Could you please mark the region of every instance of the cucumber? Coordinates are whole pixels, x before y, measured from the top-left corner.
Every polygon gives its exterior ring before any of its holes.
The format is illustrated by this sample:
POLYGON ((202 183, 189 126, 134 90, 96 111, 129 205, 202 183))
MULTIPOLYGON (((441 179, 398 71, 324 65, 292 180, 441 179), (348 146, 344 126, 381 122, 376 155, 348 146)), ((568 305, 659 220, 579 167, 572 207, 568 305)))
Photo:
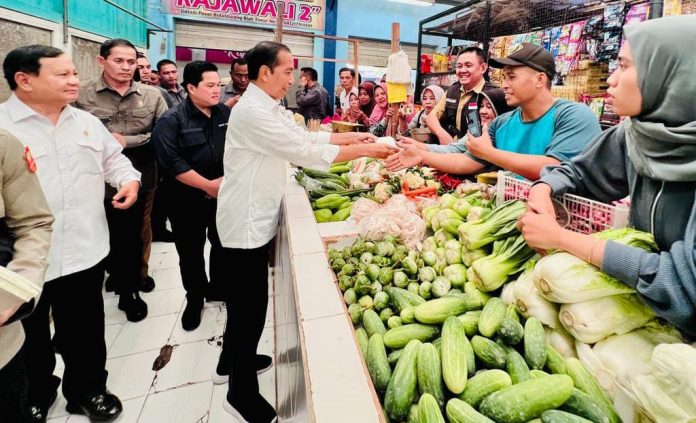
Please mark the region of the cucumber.
POLYGON ((385 346, 386 346, 392 349, 404 348, 411 340, 428 341, 434 338, 440 333, 438 327, 414 323, 416 324, 403 325, 389 330, 385 333, 383 338, 385 346))
POLYGON ((531 378, 536 378, 543 377, 551 375, 550 374, 541 370, 536 369, 532 369, 531 371, 530 369, 530 374, 531 378))
POLYGON ((366 356, 368 347, 369 338, 365 329, 361 328, 357 328, 355 331, 356 336, 358 343, 359 346, 363 356, 366 356))
POLYGON ((517 384, 529 380, 531 377, 530 371, 526 362, 522 356, 516 351, 513 349, 508 351, 506 369, 511 378, 513 384, 517 384))
POLYGON ((397 363, 399 359, 403 352, 403 349, 397 349, 388 354, 387 358, 389 363, 391 367, 394 367, 397 363))
POLYGON ((467 371, 468 377, 473 377, 476 373, 476 357, 471 344, 468 338, 464 337, 465 342, 464 343, 464 348, 466 352, 467 364, 467 371))
POLYGON ((493 297, 486 303, 483 309, 478 322, 478 329, 480 334, 488 338, 492 337, 496 332, 501 322, 505 317, 506 310, 506 306, 501 299, 497 297, 493 297))
POLYGON ((523 338, 524 334, 524 329, 521 324, 511 319, 506 318, 501 321, 497 331, 498 336, 502 339, 505 344, 510 345, 516 345, 520 343, 523 338))
POLYGON ((362 323, 367 333, 370 338, 375 334, 383 335, 387 332, 382 321, 378 314, 372 309, 366 309, 363 313, 362 323))
POLYGON ((441 347, 442 365, 442 372, 444 381, 449 391, 455 394, 460 394, 464 391, 468 377, 467 368, 466 346, 465 348, 466 336, 463 327, 457 318, 453 316, 445 320, 442 330, 442 343, 441 347))
POLYGON ((418 403, 419 421, 421 423, 445 423, 445 421, 440 410, 440 406, 435 398, 431 395, 425 392, 420 398, 418 403))
POLYGON ((376 333, 371 336, 369 340, 366 358, 366 362, 371 379, 376 390, 381 393, 385 392, 392 374, 390 365, 388 361, 386 352, 381 335, 376 333))
POLYGON ((459 398, 476 408, 485 397, 499 390, 512 385, 511 377, 503 370, 494 369, 482 371, 478 373, 469 380, 464 391, 459 398))
POLYGON ((618 423, 620 420, 613 420, 612 416, 606 414, 603 407, 594 398, 582 391, 574 387, 570 397, 560 409, 584 418, 594 423, 618 423))
POLYGON ((400 313, 404 308, 416 306, 425 302, 425 300, 417 295, 414 294, 405 289, 400 288, 396 287, 391 287, 388 292, 397 311, 400 313))
POLYGON ((407 344, 401 357, 398 362, 391 378, 388 384, 384 399, 384 403, 387 414, 390 419, 397 421, 401 421, 408 415, 411 403, 412 403, 416 393, 417 377, 417 371, 416 366, 418 353, 422 342, 416 340, 412 340, 407 344))
POLYGON ((547 348, 545 332, 541 323, 536 317, 531 317, 525 322, 524 333, 524 356, 530 369, 542 369, 545 364, 547 356, 547 348))
POLYGON ((473 311, 469 311, 457 317, 464 327, 466 335, 470 337, 478 333, 478 321, 480 317, 482 310, 477 310, 473 311))
POLYGON ((444 407, 444 395, 442 383, 441 362, 439 353, 434 345, 430 343, 423 343, 418 354, 417 365, 417 370, 419 391, 423 394, 428 394, 437 400, 439 407, 444 407))
POLYGON ((446 414, 450 423, 496 423, 478 412, 470 405, 463 401, 456 398, 453 398, 448 401, 446 408, 446 414))
POLYGON ((551 373, 556 374, 566 374, 566 363, 565 358, 553 347, 547 344, 547 356, 546 367, 551 373))
POLYGON ((403 324, 409 324, 414 323, 416 322, 415 317, 415 307, 410 306, 405 308, 401 311, 399 318, 400 316, 402 323, 403 324))
POLYGON ((442 339, 443 338, 439 337, 432 341, 432 343, 436 348, 439 355, 441 352, 441 347, 442 339))
POLYGON ((593 376, 589 373, 578 359, 574 358, 566 358, 566 372, 572 379, 576 388, 584 392, 594 399, 602 408, 605 414, 609 417, 611 422, 619 422, 621 421, 614 407, 612 402, 593 376))
POLYGON ((516 384, 493 393, 485 398, 480 404, 479 411, 488 417, 498 422, 515 423, 523 423, 540 416, 546 411, 557 408, 567 401, 573 390, 573 381, 568 375, 551 375, 547 377, 532 379, 516 384))
POLYGON ((398 316, 392 316, 388 318, 387 323, 387 327, 390 329, 403 325, 402 319, 398 316))
POLYGON ((476 335, 471 340, 472 347, 477 358, 489 368, 503 369, 505 367, 507 359, 506 351, 501 347, 489 339, 476 335))
POLYGON ((427 324, 439 324, 444 322, 449 316, 457 316, 467 311, 469 307, 467 299, 463 297, 443 297, 428 301, 415 307, 414 314, 417 321, 427 324))
POLYGON ((556 410, 548 410, 542 414, 541 419, 542 423, 592 423, 591 421, 576 415, 567 412, 556 410))

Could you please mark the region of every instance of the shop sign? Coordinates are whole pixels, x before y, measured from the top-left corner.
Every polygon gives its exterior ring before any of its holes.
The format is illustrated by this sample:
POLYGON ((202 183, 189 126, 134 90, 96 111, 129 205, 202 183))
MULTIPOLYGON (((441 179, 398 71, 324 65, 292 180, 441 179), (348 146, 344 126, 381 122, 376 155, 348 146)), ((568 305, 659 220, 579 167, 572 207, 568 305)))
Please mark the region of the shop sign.
MULTIPOLYGON (((162 0, 163 9, 167 13, 181 17, 194 17, 254 24, 275 25, 278 12, 278 8, 275 0, 162 0)), ((325 0, 285 0, 284 27, 307 29, 320 31, 324 31, 325 0)))

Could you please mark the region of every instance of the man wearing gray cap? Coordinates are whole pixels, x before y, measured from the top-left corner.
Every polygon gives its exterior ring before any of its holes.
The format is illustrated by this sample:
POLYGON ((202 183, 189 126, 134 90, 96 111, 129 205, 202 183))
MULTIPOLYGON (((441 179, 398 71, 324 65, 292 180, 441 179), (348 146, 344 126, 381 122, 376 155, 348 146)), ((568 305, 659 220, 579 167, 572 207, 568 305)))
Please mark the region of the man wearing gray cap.
POLYGON ((507 104, 515 109, 496 118, 488 128, 484 125, 481 137, 473 136, 470 130, 465 141, 456 144, 462 154, 436 153, 422 150, 415 146, 405 146, 406 150, 389 158, 387 162, 389 170, 413 166, 417 163, 424 163, 439 170, 455 174, 470 175, 490 169, 505 169, 531 180, 536 180, 545 166, 556 165, 579 154, 592 139, 601 132, 597 118, 587 106, 576 102, 553 98, 551 91, 552 81, 555 74, 555 64, 552 54, 541 47, 528 43, 523 43, 505 58, 491 58, 488 63, 491 67, 503 69, 504 79, 502 86, 507 104))

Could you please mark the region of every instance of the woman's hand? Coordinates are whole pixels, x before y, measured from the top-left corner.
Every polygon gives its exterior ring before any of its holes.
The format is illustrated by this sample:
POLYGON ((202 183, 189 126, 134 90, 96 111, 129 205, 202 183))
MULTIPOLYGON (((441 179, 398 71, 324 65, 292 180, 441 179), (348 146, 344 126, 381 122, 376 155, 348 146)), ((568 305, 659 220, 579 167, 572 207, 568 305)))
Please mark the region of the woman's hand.
POLYGON ((416 166, 422 162, 424 158, 424 151, 415 146, 410 146, 397 154, 393 154, 385 160, 385 165, 389 171, 394 172, 411 167, 416 166))
POLYGON ((529 245, 544 256, 545 250, 556 249, 560 247, 562 238, 566 230, 560 227, 556 220, 554 215, 547 213, 540 214, 529 210, 518 220, 518 226, 524 238, 529 245))
POLYGON ((550 186, 544 183, 536 183, 530 190, 528 195, 527 204, 528 210, 538 214, 546 214, 550 215, 555 219, 556 217, 555 212, 551 198, 552 191, 550 186))
POLYGON ((389 120, 394 116, 394 109, 392 107, 388 107, 386 113, 385 117, 389 120))

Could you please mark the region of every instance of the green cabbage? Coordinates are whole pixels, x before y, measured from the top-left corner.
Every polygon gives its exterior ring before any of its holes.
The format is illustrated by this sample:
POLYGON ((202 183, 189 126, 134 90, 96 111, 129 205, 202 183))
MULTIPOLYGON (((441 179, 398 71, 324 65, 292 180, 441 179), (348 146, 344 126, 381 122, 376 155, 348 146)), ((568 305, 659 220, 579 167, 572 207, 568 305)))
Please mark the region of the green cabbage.
POLYGON ((379 311, 384 309, 388 306, 390 298, 388 294, 385 292, 381 291, 375 294, 373 301, 375 310, 379 311))
POLYGON ((442 276, 438 276, 433 280, 432 284, 431 291, 434 297, 439 298, 444 296, 448 293, 451 288, 451 284, 447 277, 442 276))
POLYGON ((499 239, 518 233, 518 230, 516 226, 518 218, 526 211, 526 205, 522 202, 515 200, 510 200, 497 206, 487 218, 465 225, 460 233, 460 239, 469 250, 477 249, 489 244, 499 239))
POLYGON ((432 282, 435 278, 437 275, 436 271, 431 267, 430 266, 426 266, 419 269, 418 274, 419 280, 422 282, 432 282))
POLYGON ((505 283, 509 276, 519 272, 523 265, 536 254, 534 250, 527 245, 523 237, 519 236, 506 238, 504 241, 497 241, 492 254, 474 261, 471 267, 477 275, 478 278, 477 287, 482 290, 488 292, 496 290, 505 283))
POLYGON ((432 266, 436 263, 438 259, 438 255, 433 251, 424 251, 421 253, 421 257, 426 265, 428 266, 432 266))
POLYGON ((408 285, 409 281, 408 277, 403 271, 399 270, 395 271, 394 272, 393 277, 393 281, 394 285, 400 288, 406 288, 408 285))
POLYGON ((461 264, 451 264, 443 269, 442 275, 447 278, 453 287, 461 288, 467 280, 466 275, 467 268, 461 264))

